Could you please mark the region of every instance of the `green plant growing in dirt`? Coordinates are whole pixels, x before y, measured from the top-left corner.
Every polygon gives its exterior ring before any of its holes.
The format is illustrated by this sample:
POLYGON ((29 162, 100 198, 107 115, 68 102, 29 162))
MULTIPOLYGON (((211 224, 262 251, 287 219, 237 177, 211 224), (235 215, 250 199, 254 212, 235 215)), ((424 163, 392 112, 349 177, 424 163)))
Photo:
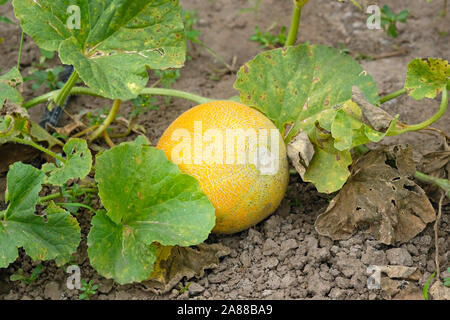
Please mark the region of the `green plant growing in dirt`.
MULTIPOLYGON (((176 70, 184 65, 186 53, 186 39, 181 9, 175 0, 138 0, 129 9, 122 1, 112 0, 108 11, 99 10, 97 17, 88 24, 81 24, 81 30, 71 30, 59 21, 67 21, 68 15, 61 0, 30 2, 26 0, 13 0, 13 6, 22 28, 43 50, 56 51, 62 63, 74 66, 74 71, 62 88, 25 101, 21 94, 23 79, 18 66, 0 76, 0 144, 16 143, 32 146, 55 160, 44 164, 41 169, 19 162, 11 164, 7 176, 6 210, 0 211, 0 267, 6 267, 17 259, 20 246, 34 260, 54 260, 58 266, 65 265, 71 258, 81 240, 80 225, 66 207, 82 207, 94 213, 87 241, 89 261, 98 274, 122 284, 143 281, 162 274, 160 262, 172 253, 172 247, 182 248, 200 244, 206 240, 215 224, 215 210, 195 178, 184 174, 142 135, 132 141, 115 145, 107 130, 117 118, 123 102, 145 97, 159 96, 182 98, 200 104, 215 100, 183 91, 166 88, 148 87, 148 70, 176 70), (49 102, 51 107, 63 105, 69 95, 86 95, 112 100, 110 110, 96 124, 64 142, 51 136, 29 119, 27 110, 39 104, 49 102), (102 201, 99 209, 75 201, 83 192, 102 201), (90 150, 98 139, 104 139, 111 148, 99 150, 94 159, 90 150), (152 27, 144 27, 149 17, 158 21, 152 27), (115 24, 105 24, 111 14, 115 14, 115 24), (59 191, 42 194, 44 188, 59 191), (93 170, 94 182, 87 177, 93 170), (38 204, 40 215, 34 214, 38 204), (76 86, 79 80, 85 86, 76 86)), ((354 162, 353 153, 367 144, 412 131, 427 130, 447 111, 450 67, 447 61, 435 58, 417 59, 410 62, 405 87, 380 98, 374 79, 351 57, 332 47, 306 44, 296 45, 302 9, 308 1, 295 0, 293 4, 292 21, 284 47, 262 52, 243 66, 238 73, 235 88, 240 91, 239 101, 260 111, 276 125, 289 149, 300 139, 309 155, 303 159, 290 158, 304 181, 310 182, 321 192, 329 194, 341 190, 351 175, 349 168, 354 162), (429 119, 411 126, 400 122, 398 116, 382 115, 381 123, 369 116, 379 110, 379 105, 406 94, 417 100, 441 96, 439 111, 429 119), (362 98, 356 99, 354 88, 361 90, 362 98)), ((450 193, 450 181, 415 172, 417 180, 438 185, 450 193)), ((93 0, 80 5, 82 16, 86 15, 97 0, 93 0)))
MULTIPOLYGON (((199 18, 196 10, 191 11, 189 10, 183 10, 183 17, 185 33, 185 36, 187 40, 193 43, 197 43, 200 42, 199 37, 201 33, 200 30, 196 29, 196 25, 198 21, 199 18)), ((187 60, 191 60, 192 58, 188 50, 187 55, 187 60)))
POLYGON ((88 282, 86 280, 82 279, 81 282, 81 287, 80 289, 81 293, 79 296, 79 300, 90 300, 92 296, 97 295, 98 285, 93 283, 93 279, 88 282))
POLYGON ((431 283, 432 282, 434 278, 436 273, 433 273, 428 280, 424 286, 423 291, 422 289, 423 296, 425 300, 429 300, 429 290, 431 283))
POLYGON ((131 118, 135 118, 146 113, 150 110, 157 110, 159 109, 156 98, 150 95, 141 95, 136 98, 132 100, 131 100, 133 105, 133 109, 130 115, 131 118))
POLYGON ((270 31, 277 25, 274 24, 265 31, 263 33, 257 25, 255 28, 255 33, 250 38, 251 41, 259 43, 263 49, 268 49, 266 48, 272 49, 284 46, 286 41, 287 37, 286 27, 283 26, 278 34, 274 34, 270 31))
POLYGON ((17 273, 10 276, 10 281, 21 281, 26 284, 29 285, 35 282, 41 273, 43 272, 44 268, 42 264, 38 264, 33 270, 30 276, 28 277, 25 275, 23 270, 21 269, 18 270, 17 273))
POLYGON ((248 2, 251 7, 245 8, 238 11, 239 14, 250 12, 253 12, 256 18, 257 16, 258 18, 259 9, 261 4, 261 0, 248 0, 248 2))
POLYGON ((57 67, 45 70, 33 70, 30 75, 23 78, 24 82, 33 81, 31 88, 35 91, 39 89, 43 84, 47 89, 54 90, 60 89, 64 86, 63 82, 59 81, 58 77, 60 73, 64 71, 64 67, 58 65, 57 67))
MULTIPOLYGON (((450 287, 450 277, 448 277, 444 279, 444 286, 450 287)), ((447 270, 447 274, 448 272, 450 275, 450 266, 447 270)))
MULTIPOLYGON (((14 24, 14 22, 9 19, 10 18, 4 16, 0 16, 0 23, 14 24)), ((0 0, 0 6, 5 4, 10 0, 0 0)))
MULTIPOLYGON (((9 17, 4 16, 0 16, 0 24, 3 23, 9 24, 13 24, 15 23, 8 18, 9 17)), ((7 0, 0 0, 0 6, 5 4, 9 1, 7 0)), ((1 36, 0 38, 0 43, 1 45, 4 41, 4 40, 1 36)))
POLYGON ((188 282, 185 286, 180 289, 179 292, 181 294, 185 293, 189 288, 189 286, 190 286, 192 282, 188 282))
POLYGON ((398 23, 407 23, 407 19, 410 13, 409 10, 404 10, 397 14, 392 11, 391 10, 388 5, 384 5, 381 10, 381 27, 386 31, 387 35, 396 38, 398 37, 397 24, 398 23))

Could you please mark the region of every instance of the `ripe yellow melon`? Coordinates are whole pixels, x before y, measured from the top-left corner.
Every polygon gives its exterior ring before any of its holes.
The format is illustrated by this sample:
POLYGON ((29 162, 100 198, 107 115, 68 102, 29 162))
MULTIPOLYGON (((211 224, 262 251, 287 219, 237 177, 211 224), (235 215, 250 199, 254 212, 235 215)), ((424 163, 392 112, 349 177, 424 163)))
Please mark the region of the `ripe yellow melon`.
POLYGON ((195 177, 199 182, 203 191, 215 207, 216 224, 212 232, 227 234, 242 231, 258 223, 275 211, 284 197, 288 185, 289 173, 285 145, 279 132, 271 121, 261 113, 256 110, 239 103, 228 101, 215 101, 194 107, 181 115, 169 126, 160 139, 157 147, 165 152, 166 156, 178 165, 182 172, 195 177))

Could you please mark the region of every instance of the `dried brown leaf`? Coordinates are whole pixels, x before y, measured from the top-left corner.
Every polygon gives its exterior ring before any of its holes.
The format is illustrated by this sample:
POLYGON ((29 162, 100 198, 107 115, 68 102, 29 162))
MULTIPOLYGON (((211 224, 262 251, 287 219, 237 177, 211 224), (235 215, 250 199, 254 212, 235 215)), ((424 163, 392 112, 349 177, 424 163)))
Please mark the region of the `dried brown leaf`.
POLYGON ((185 277, 188 279, 195 277, 199 278, 203 277, 206 269, 216 268, 219 264, 219 258, 230 254, 229 248, 219 243, 213 244, 206 244, 202 243, 194 247, 181 247, 177 246, 171 247, 165 247, 161 246, 157 249, 159 250, 158 259, 155 263, 154 271, 151 277, 151 279, 142 283, 146 289, 156 293, 167 293, 185 277))
POLYGON ((435 220, 436 214, 424 191, 412 180, 415 172, 415 167, 412 157, 412 151, 409 147, 399 146, 372 151, 357 160, 352 168, 352 175, 336 197, 331 202, 327 210, 318 217, 315 224, 316 229, 319 234, 330 237, 334 240, 348 239, 359 229, 367 232, 384 244, 397 245, 408 241, 422 231, 427 224, 435 220))
POLYGON ((415 281, 419 280, 421 275, 417 267, 398 266, 394 265, 387 265, 385 266, 378 266, 378 267, 382 273, 386 274, 389 278, 394 279, 402 279, 413 280, 415 281))
POLYGON ((370 126, 374 129, 381 132, 386 132, 394 119, 391 115, 379 107, 373 105, 366 100, 362 91, 358 87, 354 86, 352 89, 352 101, 356 103, 361 108, 362 114, 362 122, 370 126))
POLYGON ((287 154, 293 165, 304 181, 304 177, 307 168, 315 153, 314 147, 310 140, 308 136, 305 132, 301 132, 295 136, 287 146, 287 154))

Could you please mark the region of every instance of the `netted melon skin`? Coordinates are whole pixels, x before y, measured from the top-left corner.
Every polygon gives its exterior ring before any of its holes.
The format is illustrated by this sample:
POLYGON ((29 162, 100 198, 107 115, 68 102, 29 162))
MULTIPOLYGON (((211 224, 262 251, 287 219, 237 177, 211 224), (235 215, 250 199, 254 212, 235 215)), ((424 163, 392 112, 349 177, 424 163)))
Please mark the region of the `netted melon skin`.
MULTIPOLYGON (((195 141, 199 141, 199 121, 201 125, 201 131, 203 135, 208 129, 218 130, 224 132, 228 129, 255 129, 258 133, 262 128, 272 133, 277 132, 276 142, 278 140, 278 170, 272 174, 263 174, 255 165, 248 162, 244 164, 235 163, 230 165, 226 163, 226 154, 224 154, 222 163, 194 163, 194 152, 192 152, 192 162, 176 160, 181 171, 194 177, 198 180, 203 191, 215 207, 216 223, 213 233, 230 234, 242 231, 260 222, 274 212, 280 204, 285 194, 289 178, 289 166, 284 142, 279 132, 270 120, 258 111, 239 103, 228 101, 215 101, 194 107, 181 115, 170 125, 159 140, 157 147, 165 152, 166 156, 172 160, 172 152, 181 141, 173 139, 175 131, 181 129, 186 130, 192 135, 191 150, 195 150, 195 141)), ((250 147, 247 142, 244 147, 250 147)), ((259 140, 256 145, 260 146, 259 140)))

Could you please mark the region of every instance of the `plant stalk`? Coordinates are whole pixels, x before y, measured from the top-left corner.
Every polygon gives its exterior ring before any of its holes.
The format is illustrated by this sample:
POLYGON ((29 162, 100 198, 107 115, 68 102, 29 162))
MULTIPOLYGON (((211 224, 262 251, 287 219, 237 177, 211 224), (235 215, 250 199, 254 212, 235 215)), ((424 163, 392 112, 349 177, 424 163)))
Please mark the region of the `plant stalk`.
POLYGON ((66 164, 67 160, 57 154, 46 148, 30 140, 21 139, 16 137, 12 139, 15 142, 21 144, 28 145, 43 152, 56 159, 65 164, 66 164))
POLYGON ((382 104, 386 102, 394 99, 398 97, 407 93, 406 89, 404 88, 400 90, 399 90, 385 96, 380 99, 380 103, 382 104))
POLYGON ((72 89, 75 85, 79 78, 79 77, 78 73, 74 70, 71 75, 67 82, 66 82, 64 86, 58 93, 55 99, 55 103, 56 105, 61 107, 64 103, 69 95, 72 89))
POLYGON ((97 211, 90 206, 80 203, 55 203, 56 205, 61 206, 68 206, 84 208, 89 210, 96 214, 98 214, 97 211))
POLYGON ((450 197, 450 180, 434 177, 423 173, 418 171, 416 171, 414 175, 415 178, 420 181, 424 183, 431 184, 437 186, 442 189, 447 197, 450 197))
MULTIPOLYGON (((178 90, 161 88, 146 88, 142 90, 141 95, 152 95, 169 96, 189 100, 201 104, 213 101, 215 100, 204 97, 190 93, 178 90)), ((24 103, 23 108, 29 109, 41 103, 47 102, 55 97, 55 96, 60 95, 62 89, 49 92, 41 96, 32 99, 24 103)), ((97 97, 105 98, 97 93, 93 90, 89 88, 83 87, 73 87, 70 92, 70 95, 85 95, 97 97)))
MULTIPOLYGON (((58 192, 59 193, 52 194, 42 197, 39 198, 39 203, 45 203, 56 199, 64 197, 58 192)), ((87 189, 82 189, 80 190, 86 193, 96 193, 97 191, 97 189, 93 188, 85 188, 87 189)), ((71 190, 68 190, 67 193, 70 194, 75 193, 71 190)))
POLYGON ((21 36, 19 48, 19 50, 17 62, 17 69, 20 70, 20 65, 22 53, 24 38, 24 33, 22 30, 21 36))
POLYGON ((448 105, 448 92, 446 87, 444 87, 442 93, 442 98, 441 102, 440 107, 437 113, 430 118, 418 124, 414 125, 409 125, 403 124, 403 129, 397 130, 395 130, 388 134, 390 136, 399 135, 407 132, 416 131, 424 129, 428 127, 441 118, 445 113, 447 109, 448 105))
POLYGON ((101 125, 88 137, 88 141, 93 141, 103 134, 103 133, 114 120, 115 119, 122 104, 122 100, 118 99, 117 98, 114 102, 112 107, 107 117, 101 125))
POLYGON ((285 47, 292 46, 296 43, 298 36, 300 22, 302 9, 304 5, 309 1, 307 0, 294 0, 294 7, 292 13, 291 23, 288 36, 285 45, 285 47))

